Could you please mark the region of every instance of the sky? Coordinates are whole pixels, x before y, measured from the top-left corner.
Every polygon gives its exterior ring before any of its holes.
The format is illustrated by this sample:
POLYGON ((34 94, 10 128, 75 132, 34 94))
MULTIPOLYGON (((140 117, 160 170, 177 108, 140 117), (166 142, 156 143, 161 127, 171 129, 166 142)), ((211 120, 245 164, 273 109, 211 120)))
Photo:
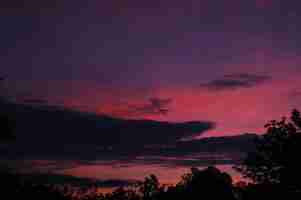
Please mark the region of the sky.
POLYGON ((193 121, 209 121, 216 124, 215 128, 208 131, 201 136, 212 136, 235 135, 248 132, 262 133, 264 124, 269 120, 278 119, 287 114, 294 108, 300 108, 301 92, 301 80, 300 53, 301 41, 299 34, 301 28, 300 1, 296 0, 283 1, 277 0, 154 0, 89 0, 85 1, 63 0, 47 0, 43 1, 33 0, 13 0, 0 3, 0 24, 1 28, 0 39, 0 75, 6 78, 5 84, 8 95, 13 96, 17 102, 22 102, 54 105, 127 119, 147 119, 176 122, 193 121))

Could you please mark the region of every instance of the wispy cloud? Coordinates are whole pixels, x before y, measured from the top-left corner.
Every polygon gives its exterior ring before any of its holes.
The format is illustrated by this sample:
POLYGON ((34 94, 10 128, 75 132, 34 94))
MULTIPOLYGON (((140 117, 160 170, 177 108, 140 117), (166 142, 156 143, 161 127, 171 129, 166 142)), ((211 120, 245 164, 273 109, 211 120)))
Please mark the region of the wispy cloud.
POLYGON ((47 105, 49 102, 47 100, 43 99, 26 98, 21 102, 28 104, 35 105, 47 105))
POLYGON ((147 114, 156 115, 167 115, 170 110, 170 104, 171 104, 173 100, 170 98, 158 98, 154 97, 149 99, 148 102, 142 105, 129 105, 129 111, 130 113, 134 113, 136 115, 149 115, 147 114))
POLYGON ((241 88, 249 88, 254 87, 263 83, 271 79, 271 77, 266 75, 261 75, 253 74, 243 73, 241 74, 235 74, 225 75, 223 78, 219 79, 213 80, 207 83, 201 84, 201 87, 204 87, 210 90, 220 91, 221 90, 229 90, 241 88))

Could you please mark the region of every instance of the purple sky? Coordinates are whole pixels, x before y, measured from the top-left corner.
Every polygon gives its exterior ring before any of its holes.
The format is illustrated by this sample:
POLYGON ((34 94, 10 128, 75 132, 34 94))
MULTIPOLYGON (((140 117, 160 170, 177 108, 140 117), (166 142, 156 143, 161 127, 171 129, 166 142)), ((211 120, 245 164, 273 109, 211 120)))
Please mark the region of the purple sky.
POLYGON ((79 1, 63 0, 47 1, 29 0, 25 2, 19 0, 0 3, 0 15, 1 37, 0 56, 1 74, 7 78, 8 92, 19 101, 31 99, 42 99, 51 104, 64 106, 127 118, 146 118, 171 121, 208 120, 216 122, 218 126, 208 135, 221 135, 238 134, 244 132, 260 132, 265 122, 271 119, 278 119, 289 112, 291 108, 299 108, 301 97, 300 39, 301 19, 298 9, 301 5, 297 0, 284 1, 276 0, 152 0, 95 0, 79 1))

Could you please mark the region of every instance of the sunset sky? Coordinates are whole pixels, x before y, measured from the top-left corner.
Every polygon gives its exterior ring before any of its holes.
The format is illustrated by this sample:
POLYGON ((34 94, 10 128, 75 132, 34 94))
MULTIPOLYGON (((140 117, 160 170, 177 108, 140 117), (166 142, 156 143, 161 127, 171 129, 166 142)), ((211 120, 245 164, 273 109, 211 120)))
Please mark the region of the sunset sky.
POLYGON ((0 79, 5 78, 0 87, 0 111, 16 112, 16 142, 0 148, 0 162, 8 163, 20 170, 40 171, 105 180, 121 180, 126 183, 134 179, 140 179, 152 173, 156 174, 163 183, 176 183, 182 174, 188 172, 190 167, 202 167, 214 165, 231 174, 234 180, 241 180, 240 175, 232 169, 254 146, 253 140, 257 135, 247 133, 263 134, 265 123, 272 119, 279 120, 283 116, 288 116, 293 108, 301 109, 301 22, 301 0, 77 0, 9 0, 0 2, 0 79), (9 97, 14 104, 3 102, 1 96, 9 97))
POLYGON ((265 122, 272 119, 277 119, 289 113, 292 108, 300 108, 301 96, 301 59, 300 54, 301 40, 300 36, 301 20, 299 9, 301 5, 299 0, 282 1, 278 0, 107 0, 89 0, 85 1, 63 0, 29 1, 13 0, 0 3, 0 12, 1 38, 0 55, 1 75, 7 79, 6 85, 8 94, 20 102, 45 104, 63 106, 82 111, 86 111, 118 117, 136 119, 148 119, 177 122, 192 121, 209 121, 215 123, 215 127, 204 134, 208 136, 234 135, 249 132, 262 133, 265 122))

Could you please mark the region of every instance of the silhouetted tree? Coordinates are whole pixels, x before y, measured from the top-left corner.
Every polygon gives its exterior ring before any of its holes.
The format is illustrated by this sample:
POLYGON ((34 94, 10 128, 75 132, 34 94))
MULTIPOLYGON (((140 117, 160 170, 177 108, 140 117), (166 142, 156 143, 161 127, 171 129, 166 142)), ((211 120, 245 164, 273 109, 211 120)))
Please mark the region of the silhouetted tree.
POLYGON ((200 170, 196 168, 192 168, 190 173, 183 176, 179 184, 176 185, 181 194, 184 199, 216 199, 233 200, 235 199, 233 194, 232 187, 232 179, 230 175, 226 173, 222 172, 218 169, 214 167, 209 167, 203 170, 200 170))
POLYGON ((241 172, 246 177, 252 179, 255 183, 268 185, 273 185, 278 184, 290 191, 296 191, 301 190, 301 162, 299 161, 301 148, 301 123, 300 112, 297 110, 293 110, 290 119, 283 118, 279 121, 273 120, 264 126, 267 130, 265 134, 259 137, 256 141, 256 148, 255 152, 249 153, 247 157, 242 164, 236 167, 237 170, 241 172))
POLYGON ((146 177, 144 181, 141 185, 139 189, 143 196, 143 199, 147 200, 151 199, 156 195, 160 192, 159 191, 160 185, 158 180, 156 176, 152 174, 150 176, 146 177))

